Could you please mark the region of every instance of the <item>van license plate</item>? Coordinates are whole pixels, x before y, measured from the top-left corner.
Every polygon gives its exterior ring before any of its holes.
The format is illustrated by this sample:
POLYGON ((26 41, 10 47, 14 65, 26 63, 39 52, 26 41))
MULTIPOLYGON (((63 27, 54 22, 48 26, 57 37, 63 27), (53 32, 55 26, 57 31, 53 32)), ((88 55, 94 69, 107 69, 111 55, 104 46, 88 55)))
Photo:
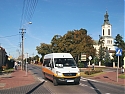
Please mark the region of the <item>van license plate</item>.
POLYGON ((74 80, 67 80, 67 82, 74 82, 74 80))

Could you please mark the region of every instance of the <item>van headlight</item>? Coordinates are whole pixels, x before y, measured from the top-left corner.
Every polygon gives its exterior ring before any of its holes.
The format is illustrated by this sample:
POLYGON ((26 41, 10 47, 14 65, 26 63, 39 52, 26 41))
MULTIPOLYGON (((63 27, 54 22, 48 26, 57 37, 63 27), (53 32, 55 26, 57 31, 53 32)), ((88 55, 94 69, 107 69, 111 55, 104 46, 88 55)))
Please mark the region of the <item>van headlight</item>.
POLYGON ((80 75, 80 71, 79 70, 77 74, 78 74, 79 77, 80 75))
POLYGON ((58 71, 56 71, 57 76, 62 76, 62 73, 58 71))

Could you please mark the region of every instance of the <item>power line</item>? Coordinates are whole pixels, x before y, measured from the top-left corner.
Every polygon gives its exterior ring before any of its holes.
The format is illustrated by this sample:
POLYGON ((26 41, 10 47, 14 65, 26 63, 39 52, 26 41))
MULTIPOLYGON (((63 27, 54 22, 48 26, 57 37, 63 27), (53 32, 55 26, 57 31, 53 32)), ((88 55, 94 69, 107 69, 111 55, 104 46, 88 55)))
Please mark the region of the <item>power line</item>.
POLYGON ((31 20, 35 11, 38 1, 39 0, 24 0, 23 3, 22 15, 21 20, 20 28, 24 28, 24 24, 30 22, 31 22, 31 20))
POLYGON ((17 35, 13 35, 1 37, 0 38, 2 38, 11 37, 16 36, 21 34, 15 34, 17 35))
POLYGON ((23 62, 24 56, 24 46, 23 48, 24 44, 23 46, 24 42, 23 44, 24 40, 23 37, 24 39, 24 33, 27 33, 25 32, 24 31, 25 29, 26 31, 26 27, 24 30, 24 25, 27 23, 32 24, 28 22, 31 22, 31 19, 35 11, 36 6, 38 2, 38 0, 24 0, 23 4, 22 15, 20 27, 21 29, 19 30, 22 30, 22 32, 18 32, 21 33, 22 37, 22 67, 20 68, 24 69, 24 65, 23 67, 24 63, 24 60, 23 62))
POLYGON ((23 13, 25 5, 25 0, 23 2, 22 14, 21 18, 20 29, 23 23, 24 15, 24 11, 23 13))

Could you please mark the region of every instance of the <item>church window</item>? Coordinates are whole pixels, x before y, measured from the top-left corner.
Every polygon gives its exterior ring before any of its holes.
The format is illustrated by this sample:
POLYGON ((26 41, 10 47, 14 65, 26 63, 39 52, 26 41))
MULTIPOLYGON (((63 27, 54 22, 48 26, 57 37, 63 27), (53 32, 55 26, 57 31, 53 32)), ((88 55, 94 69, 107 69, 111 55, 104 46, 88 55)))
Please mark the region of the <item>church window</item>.
POLYGON ((112 45, 112 41, 111 39, 111 43, 112 45))
POLYGON ((103 30, 103 36, 104 34, 104 28, 103 30))
POLYGON ((110 29, 108 29, 108 35, 110 35, 110 29))
POLYGON ((110 40, 107 40, 107 44, 110 44, 110 40))

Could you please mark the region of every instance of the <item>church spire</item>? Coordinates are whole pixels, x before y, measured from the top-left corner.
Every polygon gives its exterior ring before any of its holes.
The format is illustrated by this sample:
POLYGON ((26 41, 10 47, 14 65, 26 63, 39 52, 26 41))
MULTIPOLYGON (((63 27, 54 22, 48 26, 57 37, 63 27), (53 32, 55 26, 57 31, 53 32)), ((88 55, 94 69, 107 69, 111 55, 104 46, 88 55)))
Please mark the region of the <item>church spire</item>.
POLYGON ((102 25, 108 24, 106 25, 110 25, 108 17, 109 17, 107 10, 106 13, 104 16, 105 20, 104 18, 104 24, 102 25))

